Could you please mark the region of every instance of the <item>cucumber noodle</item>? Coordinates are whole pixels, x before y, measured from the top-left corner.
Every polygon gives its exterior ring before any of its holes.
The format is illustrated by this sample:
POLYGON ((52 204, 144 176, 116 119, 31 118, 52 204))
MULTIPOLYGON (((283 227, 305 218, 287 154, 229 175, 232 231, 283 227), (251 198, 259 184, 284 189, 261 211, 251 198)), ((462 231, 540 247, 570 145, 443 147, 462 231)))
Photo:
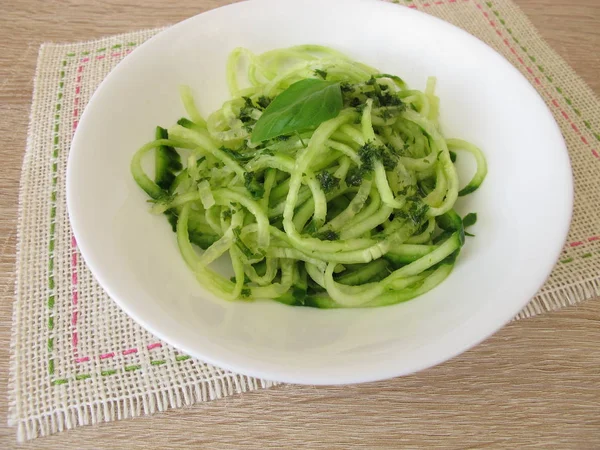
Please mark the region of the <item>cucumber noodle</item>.
POLYGON ((245 49, 234 49, 227 64, 227 81, 232 98, 205 120, 199 113, 187 85, 179 90, 188 117, 180 120, 168 130, 157 127, 156 139, 140 148, 132 160, 131 171, 136 182, 151 198, 153 213, 165 214, 173 227, 182 256, 201 284, 222 298, 232 300, 272 299, 285 304, 327 308, 384 306, 406 301, 430 290, 448 277, 466 237, 462 220, 453 208, 458 196, 474 192, 484 180, 487 170, 484 156, 476 146, 461 140, 443 138, 438 123, 439 98, 434 95, 435 79, 429 78, 424 92, 411 89, 397 76, 387 75, 323 46, 304 45, 256 55, 245 49), (251 138, 255 125, 274 98, 295 83, 308 79, 328 80, 342 93, 343 105, 337 116, 310 127, 255 143, 251 138), (473 156, 478 167, 475 175, 460 192, 454 151, 463 151, 473 156), (213 271, 209 264, 227 253, 231 260, 234 276, 229 279, 213 271), (142 158, 153 151, 156 171, 152 180, 142 168, 142 158), (243 83, 237 78, 242 61, 248 66, 243 83))

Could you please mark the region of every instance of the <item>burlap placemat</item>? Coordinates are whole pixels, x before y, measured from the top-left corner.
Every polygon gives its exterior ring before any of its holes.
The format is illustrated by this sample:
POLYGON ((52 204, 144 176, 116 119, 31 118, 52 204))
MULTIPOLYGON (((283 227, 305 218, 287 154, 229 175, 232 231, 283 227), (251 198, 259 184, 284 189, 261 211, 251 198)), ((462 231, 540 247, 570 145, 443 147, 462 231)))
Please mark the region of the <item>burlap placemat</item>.
MULTIPOLYGON (((83 109, 99 83, 126 54, 157 32, 153 30, 131 33, 90 42, 64 45, 46 44, 40 48, 26 154, 23 165, 18 232, 17 278, 13 330, 10 423, 17 427, 18 440, 30 439, 82 425, 133 417, 269 386, 273 383, 231 373, 193 359, 155 338, 127 317, 104 293, 82 261, 68 223, 65 196, 65 170, 71 139, 83 109)), ((510 1, 448 0, 426 1, 393 0, 405 7, 419 9, 459 26, 492 46, 520 70, 542 95, 560 126, 567 142, 575 175, 576 197, 572 228, 561 258, 544 287, 517 318, 524 318, 600 295, 600 153, 600 103, 593 93, 563 60, 545 44, 526 17, 510 1)))

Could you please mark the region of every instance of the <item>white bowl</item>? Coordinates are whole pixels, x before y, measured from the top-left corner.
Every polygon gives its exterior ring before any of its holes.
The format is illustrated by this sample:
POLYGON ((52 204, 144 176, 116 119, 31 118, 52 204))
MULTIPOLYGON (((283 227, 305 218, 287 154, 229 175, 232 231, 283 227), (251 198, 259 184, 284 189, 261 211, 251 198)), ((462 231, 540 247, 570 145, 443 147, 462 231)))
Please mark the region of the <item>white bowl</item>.
POLYGON ((194 357, 243 374, 281 381, 308 384, 338 384, 364 382, 408 374, 438 364, 477 344, 514 317, 543 284, 559 255, 568 231, 572 206, 572 177, 566 148, 557 124, 536 91, 512 65, 485 44, 454 26, 411 9, 377 1, 261 0, 234 4, 193 17, 157 35, 124 59, 100 86, 83 114, 72 144, 67 173, 68 205, 72 226, 82 254, 98 281, 127 314, 155 335, 194 357), (206 294, 184 263, 165 217, 149 215, 145 194, 135 184, 129 172, 130 159, 138 147, 152 138, 155 125, 168 126, 185 114, 176 91, 179 84, 191 84, 203 114, 216 110, 226 98, 225 64, 228 53, 239 45, 257 52, 304 43, 326 44, 385 72, 397 74, 414 87, 423 90, 427 76, 437 76, 442 125, 446 137, 463 137, 484 149, 490 171, 480 190, 458 202, 459 212, 477 211, 479 219, 450 277, 428 294, 403 304, 376 309, 330 310, 290 307, 273 302, 229 303, 206 294))

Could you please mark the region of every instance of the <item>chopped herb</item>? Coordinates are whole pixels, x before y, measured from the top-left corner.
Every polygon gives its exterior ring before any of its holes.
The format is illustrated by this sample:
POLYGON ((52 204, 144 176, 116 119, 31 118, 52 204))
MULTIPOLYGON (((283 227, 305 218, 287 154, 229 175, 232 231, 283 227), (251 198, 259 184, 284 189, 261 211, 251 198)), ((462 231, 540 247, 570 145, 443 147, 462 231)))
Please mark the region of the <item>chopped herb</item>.
POLYGON ((356 123, 360 123, 361 119, 360 116, 362 116, 362 114, 366 106, 366 104, 365 103, 361 103, 359 102, 357 106, 355 108, 357 112, 359 115, 356 120, 356 123))
POLYGON ((379 148, 371 143, 368 143, 359 148, 358 152, 358 156, 360 157, 362 164, 361 168, 364 170, 372 170, 373 168, 374 161, 380 157, 380 152, 379 148))
POLYGON ((425 218, 426 214, 429 209, 429 206, 420 200, 409 203, 411 205, 409 209, 410 219, 414 224, 421 224, 425 218))
POLYGON ((339 186, 340 179, 334 176, 327 170, 322 170, 324 171, 319 172, 316 176, 324 192, 328 193, 335 189, 339 186))
POLYGON ((376 79, 382 76, 373 76, 364 83, 368 86, 373 86, 373 90, 369 92, 365 92, 364 95, 374 100, 375 106, 386 107, 397 107, 400 112, 405 106, 401 99, 395 93, 390 91, 388 86, 379 84, 376 79))
POLYGON ((222 216, 224 220, 230 220, 232 216, 232 211, 229 209, 227 209, 222 212, 222 216))
POLYGON ((264 186, 256 180, 254 172, 244 172, 244 185, 251 195, 254 200, 259 199, 263 197, 264 193, 264 186))
POLYGON ((354 91, 354 86, 348 82, 341 82, 340 85, 341 92, 344 94, 354 91))
POLYGON ((315 75, 317 75, 321 77, 324 81, 326 79, 328 74, 327 71, 319 69, 315 69, 314 71, 315 75))
POLYGON ((398 107, 403 106, 402 100, 396 95, 389 92, 383 92, 378 95, 379 105, 383 107, 393 106, 398 107))
POLYGON ((455 162, 457 158, 457 154, 455 152, 451 151, 448 153, 450 154, 450 158, 453 163, 455 162))
POLYGON ((328 230, 328 231, 321 232, 319 233, 315 233, 313 236, 321 240, 334 241, 339 239, 339 234, 336 232, 332 230, 328 230))
POLYGON ((245 104, 240 110, 238 117, 240 121, 244 124, 244 128, 250 131, 249 127, 257 121, 251 116, 256 107, 253 103, 251 98, 247 97, 243 97, 245 104))
POLYGON ((420 197, 415 196, 407 199, 407 201, 403 209, 396 212, 396 217, 406 220, 410 222, 414 225, 420 227, 424 220, 427 212, 430 207, 422 201, 420 197))
MULTIPOLYGON (((249 279, 247 275, 244 275, 244 284, 250 283, 251 280, 249 279)), ((237 280, 238 279, 234 276, 232 276, 231 278, 230 276, 230 281, 235 283, 237 280)))
POLYGON ((363 180, 363 171, 361 171, 361 169, 355 167, 355 168, 350 169, 347 175, 345 180, 347 185, 356 187, 361 185, 363 180))
POLYGON ((413 185, 405 185, 401 190, 397 191, 397 196, 402 197, 411 197, 416 195, 418 189, 417 186, 413 185))
POLYGON ((264 96, 260 96, 257 101, 257 105, 261 108, 264 109, 268 107, 272 100, 270 98, 263 95, 264 96))
POLYGON ((385 120, 389 119, 395 116, 394 115, 391 110, 390 108, 386 108, 381 110, 381 118, 385 120))
POLYGON ((395 169, 398 163, 398 156, 392 152, 385 146, 384 145, 384 150, 382 153, 382 161, 384 166, 386 170, 391 171, 395 169))
POLYGON ((358 151, 358 154, 362 162, 361 169, 368 171, 372 170, 375 161, 380 160, 382 161, 387 170, 393 170, 397 163, 398 157, 394 154, 385 146, 377 146, 370 142, 361 147, 358 151))
POLYGON ((247 123, 253 120, 253 119, 246 109, 246 107, 245 107, 240 110, 239 120, 243 122, 245 124, 249 124, 247 123))

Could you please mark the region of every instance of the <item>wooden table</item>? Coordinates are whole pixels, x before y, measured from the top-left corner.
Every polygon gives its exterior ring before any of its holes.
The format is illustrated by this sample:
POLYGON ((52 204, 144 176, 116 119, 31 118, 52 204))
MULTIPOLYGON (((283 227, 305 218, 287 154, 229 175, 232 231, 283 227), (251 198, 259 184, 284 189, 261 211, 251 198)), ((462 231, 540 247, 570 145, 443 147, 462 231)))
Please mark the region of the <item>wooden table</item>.
MULTIPOLYGON (((513 323, 476 348, 447 363, 412 376, 377 383, 346 387, 310 387, 284 386, 143 418, 81 428, 28 443, 23 448, 228 448, 397 448, 401 447, 450 448, 600 448, 600 298, 554 313, 513 323)), ((6 428, 8 371, 15 251, 18 186, 27 128, 37 50, 42 41, 66 42, 92 39, 111 34, 165 25, 229 2, 225 0, 204 0, 190 2, 108 0, 103 2, 76 0, 49 2, 42 0, 4 0, 0 5, 0 131, 4 143, 0 148, 0 381, 0 449, 15 446, 15 430, 6 428)), ((516 0, 553 48, 600 94, 600 0, 516 0)))

